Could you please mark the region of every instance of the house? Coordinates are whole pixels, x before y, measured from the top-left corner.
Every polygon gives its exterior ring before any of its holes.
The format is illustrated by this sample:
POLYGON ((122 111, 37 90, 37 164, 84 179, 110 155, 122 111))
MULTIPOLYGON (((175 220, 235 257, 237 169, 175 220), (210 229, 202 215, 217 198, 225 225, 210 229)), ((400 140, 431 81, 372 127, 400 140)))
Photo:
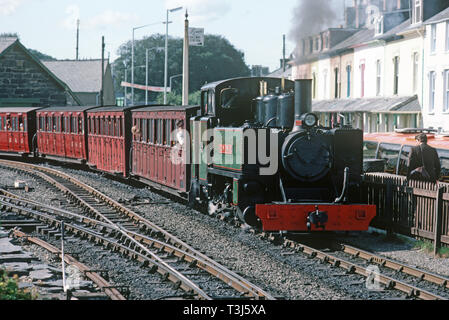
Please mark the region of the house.
POLYGON ((0 37, 0 106, 13 106, 54 105, 78 105, 80 102, 64 81, 60 79, 22 45, 18 39, 13 37, 0 37))
POLYGON ((425 49, 423 81, 423 115, 426 126, 436 128, 441 128, 445 131, 449 131, 449 8, 448 8, 424 22, 425 32, 425 36, 424 43, 425 49))
POLYGON ((355 0, 353 7, 347 8, 346 26, 339 29, 329 29, 317 35, 313 35, 299 41, 296 62, 293 68, 293 79, 312 78, 313 111, 320 114, 321 124, 330 125, 342 119, 367 132, 377 132, 392 131, 397 128, 420 127, 428 123, 426 116, 422 117, 423 102, 439 99, 443 109, 443 102, 449 99, 443 97, 443 85, 449 82, 443 79, 445 70, 449 70, 448 66, 441 66, 441 61, 448 61, 443 48, 440 53, 445 56, 434 57, 435 61, 440 67, 440 84, 436 83, 434 87, 440 86, 440 97, 436 93, 434 98, 425 96, 426 92, 432 92, 437 89, 426 88, 423 79, 423 68, 436 69, 431 65, 424 67, 427 49, 424 44, 431 45, 431 40, 424 41, 424 37, 432 34, 431 29, 438 30, 433 39, 441 45, 446 44, 447 34, 443 20, 445 16, 442 12, 435 22, 439 21, 439 27, 427 26, 427 21, 449 6, 449 1, 443 0, 367 0, 359 1, 355 0), (332 32, 340 32, 336 40, 332 41, 332 32))
MULTIPOLYGON (((81 102, 82 105, 89 106, 101 105, 102 75, 102 59, 96 59, 94 60, 69 60, 47 61, 42 61, 42 63, 60 79, 65 82, 81 102)), ((108 61, 105 59, 103 73, 103 77, 104 105, 111 105, 115 104, 115 97, 111 67, 108 61)))

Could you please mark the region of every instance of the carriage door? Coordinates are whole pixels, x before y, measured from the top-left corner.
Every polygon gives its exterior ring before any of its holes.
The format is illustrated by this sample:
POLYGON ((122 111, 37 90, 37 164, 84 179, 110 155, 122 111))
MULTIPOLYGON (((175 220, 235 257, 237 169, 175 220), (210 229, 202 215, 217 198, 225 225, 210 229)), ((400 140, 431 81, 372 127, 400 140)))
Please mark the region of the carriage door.
POLYGON ((14 136, 13 129, 13 121, 14 117, 13 117, 8 113, 6 116, 6 122, 7 134, 7 138, 8 150, 13 151, 14 151, 14 145, 13 134, 14 136))
POLYGON ((23 114, 21 113, 19 113, 17 118, 18 120, 18 127, 17 125, 18 133, 18 151, 21 152, 27 152, 27 141, 25 135, 25 119, 23 114))

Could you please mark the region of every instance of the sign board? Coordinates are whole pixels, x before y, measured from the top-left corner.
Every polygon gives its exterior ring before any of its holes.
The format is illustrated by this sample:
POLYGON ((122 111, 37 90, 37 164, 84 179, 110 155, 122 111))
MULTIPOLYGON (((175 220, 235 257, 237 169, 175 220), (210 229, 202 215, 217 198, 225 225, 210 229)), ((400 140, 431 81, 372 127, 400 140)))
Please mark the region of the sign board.
POLYGON ((192 46, 204 46, 204 28, 189 28, 189 45, 192 46))
MULTIPOLYGON (((133 84, 126 82, 122 82, 121 85, 123 87, 128 87, 142 90, 146 91, 159 92, 164 92, 164 87, 147 86, 135 84, 133 84)), ((169 87, 167 87, 167 92, 171 92, 171 88, 169 87)))

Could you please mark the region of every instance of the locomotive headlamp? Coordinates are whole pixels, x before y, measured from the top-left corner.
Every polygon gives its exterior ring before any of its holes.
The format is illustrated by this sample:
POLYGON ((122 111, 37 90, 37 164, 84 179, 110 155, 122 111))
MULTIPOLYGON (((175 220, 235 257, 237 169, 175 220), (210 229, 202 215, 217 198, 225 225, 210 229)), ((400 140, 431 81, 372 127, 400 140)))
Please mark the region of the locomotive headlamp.
POLYGON ((316 115, 311 113, 310 113, 303 115, 303 117, 302 122, 304 126, 309 127, 313 127, 317 125, 318 121, 318 119, 316 115))

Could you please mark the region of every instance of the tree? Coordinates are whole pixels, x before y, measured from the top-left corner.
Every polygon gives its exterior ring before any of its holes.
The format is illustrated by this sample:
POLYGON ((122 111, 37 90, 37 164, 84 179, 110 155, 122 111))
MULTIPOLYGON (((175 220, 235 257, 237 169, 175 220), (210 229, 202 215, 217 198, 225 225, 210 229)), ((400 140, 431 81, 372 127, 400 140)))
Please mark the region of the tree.
POLYGON ((27 50, 33 54, 33 56, 34 56, 40 60, 50 61, 54 61, 57 60, 53 57, 45 54, 33 49, 29 49, 27 50))
MULTIPOLYGON (((244 61, 244 53, 238 50, 224 37, 216 35, 205 35, 205 47, 190 47, 190 75, 189 92, 194 93, 199 91, 204 84, 225 79, 250 75, 250 70, 244 61)), ((157 34, 135 41, 134 83, 139 84, 145 84, 146 62, 146 48, 151 49, 149 55, 149 85, 164 87, 164 71, 165 55, 164 50, 158 50, 154 48, 165 48, 165 35, 157 34)), ((121 82, 125 80, 125 65, 127 72, 127 82, 131 82, 131 61, 132 43, 129 41, 121 46, 118 51, 119 58, 114 61, 114 72, 115 88, 117 92, 124 92, 120 86, 121 82)), ((168 43, 168 78, 182 73, 183 65, 183 39, 170 37, 168 43)), ((169 95, 172 100, 182 92, 182 78, 173 79, 173 94, 169 95)), ((135 101, 144 101, 146 92, 135 89, 135 101)), ((150 92, 149 97, 150 101, 160 101, 161 94, 150 92)), ((198 102, 199 93, 196 98, 198 102)))

